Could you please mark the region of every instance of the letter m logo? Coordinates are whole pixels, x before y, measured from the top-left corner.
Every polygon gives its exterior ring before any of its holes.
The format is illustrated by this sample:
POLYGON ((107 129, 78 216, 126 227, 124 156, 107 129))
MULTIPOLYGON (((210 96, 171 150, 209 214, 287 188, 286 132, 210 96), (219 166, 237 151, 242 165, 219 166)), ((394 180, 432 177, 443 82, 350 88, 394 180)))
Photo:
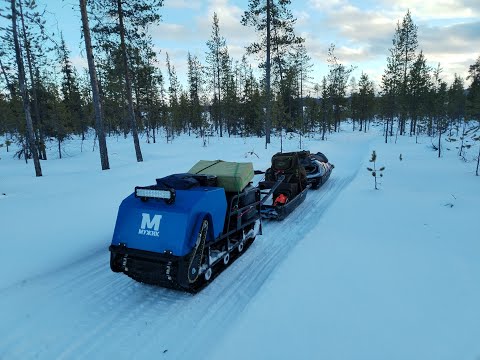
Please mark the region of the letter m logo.
POLYGON ((146 230, 151 230, 158 231, 159 229, 160 222, 162 218, 162 215, 154 215, 153 219, 150 218, 150 214, 146 213, 142 213, 142 216, 141 229, 146 230))

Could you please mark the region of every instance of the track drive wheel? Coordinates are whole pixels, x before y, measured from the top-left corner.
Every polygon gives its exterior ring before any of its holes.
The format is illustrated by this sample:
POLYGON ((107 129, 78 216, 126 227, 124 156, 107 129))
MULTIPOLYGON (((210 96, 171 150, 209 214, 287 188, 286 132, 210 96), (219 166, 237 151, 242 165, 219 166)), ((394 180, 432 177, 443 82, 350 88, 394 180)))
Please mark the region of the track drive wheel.
POLYGON ((112 271, 117 273, 122 272, 122 268, 120 262, 119 264, 120 259, 119 257, 112 253, 110 253, 110 267, 112 271))
POLYGON ((192 252, 188 268, 188 282, 191 284, 197 281, 202 263, 203 263, 204 253, 205 244, 209 226, 209 223, 207 219, 204 219, 201 224, 196 243, 195 248, 192 252))
POLYGON ((237 249, 239 253, 243 252, 244 248, 244 242, 245 241, 241 240, 237 248, 237 249))

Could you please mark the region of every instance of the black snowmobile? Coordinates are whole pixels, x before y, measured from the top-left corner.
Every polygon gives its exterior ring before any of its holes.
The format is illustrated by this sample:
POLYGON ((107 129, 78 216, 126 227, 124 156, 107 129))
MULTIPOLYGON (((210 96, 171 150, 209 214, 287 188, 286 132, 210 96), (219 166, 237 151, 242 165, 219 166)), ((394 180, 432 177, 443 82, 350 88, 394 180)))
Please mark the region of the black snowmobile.
POLYGON ((305 200, 309 188, 317 189, 327 181, 334 167, 322 153, 312 154, 308 151, 298 151, 300 152, 278 153, 272 157, 271 167, 265 173, 265 180, 259 183, 260 189, 267 191, 272 188, 282 175, 283 180, 273 193, 269 202, 265 202, 261 207, 261 214, 263 218, 279 220, 282 220, 305 200))
POLYGON ((317 189, 325 183, 328 179, 334 167, 334 165, 329 162, 327 157, 323 153, 319 152, 312 154, 308 151, 303 151, 299 153, 300 160, 300 164, 305 168, 307 178, 307 182, 312 185, 312 189, 317 189))

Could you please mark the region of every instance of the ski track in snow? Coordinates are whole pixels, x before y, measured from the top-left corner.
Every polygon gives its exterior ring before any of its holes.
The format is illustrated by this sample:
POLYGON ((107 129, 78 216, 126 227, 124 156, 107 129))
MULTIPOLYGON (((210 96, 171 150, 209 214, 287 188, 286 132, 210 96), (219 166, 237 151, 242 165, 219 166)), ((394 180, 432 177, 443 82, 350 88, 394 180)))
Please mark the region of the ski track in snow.
POLYGON ((137 283, 123 274, 114 274, 109 270, 108 252, 104 249, 57 271, 33 278, 0 291, 0 307, 5 314, 0 324, 0 359, 76 359, 113 357, 122 359, 147 358, 201 359, 208 357, 208 352, 224 334, 232 322, 238 317, 279 265, 306 235, 339 194, 357 175, 363 154, 358 154, 358 168, 333 172, 331 178, 318 190, 311 190, 303 203, 282 222, 263 221, 263 232, 246 252, 208 286, 195 296, 177 291, 137 283), (23 309, 23 313, 9 313, 8 308, 23 309))

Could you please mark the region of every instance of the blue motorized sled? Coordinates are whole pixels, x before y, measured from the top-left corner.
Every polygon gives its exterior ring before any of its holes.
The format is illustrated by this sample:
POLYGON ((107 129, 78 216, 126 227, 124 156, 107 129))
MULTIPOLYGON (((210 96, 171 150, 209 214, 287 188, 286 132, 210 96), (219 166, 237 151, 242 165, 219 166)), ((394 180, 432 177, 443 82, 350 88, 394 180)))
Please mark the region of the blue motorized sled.
POLYGON ((229 163, 218 161, 214 162, 200 162, 188 173, 171 175, 157 180, 155 185, 139 187, 121 203, 110 248, 111 255, 110 265, 113 272, 122 272, 140 282, 195 292, 199 291, 247 248, 261 232, 261 196, 259 188, 252 186, 253 170, 251 163, 229 163))

